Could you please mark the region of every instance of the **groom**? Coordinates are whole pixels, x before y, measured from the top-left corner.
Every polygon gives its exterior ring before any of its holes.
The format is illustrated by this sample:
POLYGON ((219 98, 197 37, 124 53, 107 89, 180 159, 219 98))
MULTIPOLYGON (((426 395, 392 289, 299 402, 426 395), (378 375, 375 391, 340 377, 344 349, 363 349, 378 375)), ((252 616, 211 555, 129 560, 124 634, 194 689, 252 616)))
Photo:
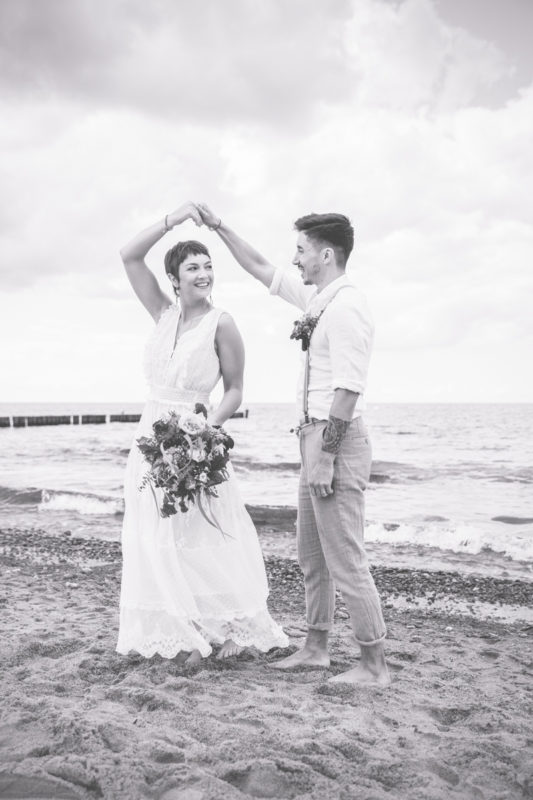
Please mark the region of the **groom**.
POLYGON ((308 630, 306 641, 302 649, 274 664, 279 670, 302 666, 329 666, 328 639, 333 623, 335 603, 335 585, 339 587, 349 611, 355 638, 361 647, 360 664, 329 680, 333 682, 386 686, 390 681, 384 655, 385 627, 378 594, 370 572, 364 546, 364 492, 369 479, 371 464, 371 446, 361 412, 373 334, 373 324, 363 295, 348 279, 345 273, 347 261, 353 247, 353 229, 347 217, 340 214, 310 214, 296 220, 297 240, 293 262, 301 275, 276 268, 231 230, 204 204, 197 205, 205 224, 217 233, 241 266, 266 286, 270 292, 299 307, 305 314, 290 338, 300 339, 306 355, 299 387, 301 469, 297 526, 298 559, 304 576, 308 630))

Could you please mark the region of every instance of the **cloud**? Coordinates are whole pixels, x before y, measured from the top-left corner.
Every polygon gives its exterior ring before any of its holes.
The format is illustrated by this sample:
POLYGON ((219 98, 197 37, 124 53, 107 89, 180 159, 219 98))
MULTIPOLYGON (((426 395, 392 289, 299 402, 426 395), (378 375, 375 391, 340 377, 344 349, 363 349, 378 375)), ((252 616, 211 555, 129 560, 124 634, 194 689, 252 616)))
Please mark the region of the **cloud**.
POLYGON ((364 106, 433 111, 462 107, 475 100, 488 87, 506 78, 512 70, 512 66, 499 49, 492 43, 476 38, 463 29, 445 24, 439 16, 433 3, 428 0, 409 0, 397 5, 370 0, 354 7, 354 14, 345 28, 345 43, 359 77, 356 92, 357 103, 364 106))
MULTIPOLYGON (((59 376, 68 350, 72 375, 76 374, 74 343, 66 335, 72 318, 61 314, 62 303, 75 303, 90 381, 109 387, 119 367, 100 369, 107 341, 122 342, 116 351, 132 371, 148 323, 125 278, 117 251, 130 237, 188 199, 204 199, 275 264, 290 265, 294 247, 293 220, 310 211, 338 210, 350 214, 356 228, 356 249, 349 269, 368 294, 378 325, 372 376, 379 397, 392 400, 386 378, 405 372, 424 400, 431 397, 426 378, 453 400, 469 373, 458 364, 475 357, 485 372, 478 383, 490 388, 490 352, 509 381, 508 396, 526 396, 510 369, 532 337, 528 300, 533 246, 533 217, 527 177, 533 172, 530 132, 533 87, 525 88, 494 108, 477 103, 494 80, 505 80, 510 65, 494 45, 443 21, 430 0, 387 3, 375 0, 321 4, 273 1, 191 4, 166 2, 97 4, 85 1, 33 3, 5 1, 0 7, 4 20, 3 83, 11 88, 0 118, 1 180, 7 201, 0 210, 1 270, 6 310, 3 321, 5 336, 19 324, 21 308, 31 309, 35 324, 17 344, 5 372, 25 395, 33 377, 20 378, 18 368, 37 341, 48 348, 45 383, 64 386, 59 376), (431 354, 451 376, 443 384, 431 354)), ((298 356, 286 344, 295 310, 271 298, 236 266, 217 236, 188 224, 161 239, 146 260, 163 282, 163 252, 180 238, 198 238, 211 248, 217 275, 216 301, 235 315, 248 345, 247 384, 255 398, 288 399, 298 356), (264 365, 278 357, 274 386, 264 365)), ((140 378, 124 382, 139 397, 140 378)))
POLYGON ((39 4, 28 0, 5 0, 0 9, 0 28, 3 32, 0 69, 5 90, 51 95, 61 95, 95 104, 140 109, 177 120, 229 122, 260 119, 271 124, 301 123, 320 100, 337 101, 345 97, 350 84, 340 33, 352 7, 349 0, 329 1, 326 14, 322 6, 300 0, 256 0, 252 3, 242 0, 205 0, 200 4, 160 0, 150 3, 114 0, 95 5, 91 0, 48 0, 39 4))

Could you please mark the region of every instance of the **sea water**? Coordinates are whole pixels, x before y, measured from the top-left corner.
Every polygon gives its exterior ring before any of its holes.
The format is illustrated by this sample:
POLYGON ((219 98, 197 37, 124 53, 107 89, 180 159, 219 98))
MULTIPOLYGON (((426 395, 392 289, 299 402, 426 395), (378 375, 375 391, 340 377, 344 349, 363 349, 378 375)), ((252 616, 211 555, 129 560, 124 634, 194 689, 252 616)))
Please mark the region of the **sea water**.
MULTIPOLYGON (((499 562, 512 576, 532 577, 533 533, 533 404, 371 404, 364 416, 371 430, 373 465, 366 503, 366 540, 405 563, 416 562, 422 552, 433 569, 451 564, 487 571, 489 563, 499 562)), ((135 444, 135 423, 14 428, 0 428, 0 526, 7 527, 40 528, 52 533, 71 532, 78 535, 119 538, 123 506, 123 479, 128 449, 135 444)), ((232 459, 244 501, 251 505, 296 506, 300 458, 298 438, 293 432, 296 414, 293 404, 248 404, 249 418, 232 420, 225 425, 236 439, 232 459)), ((36 404, 0 404, 0 416, 140 412, 141 404, 36 404)))

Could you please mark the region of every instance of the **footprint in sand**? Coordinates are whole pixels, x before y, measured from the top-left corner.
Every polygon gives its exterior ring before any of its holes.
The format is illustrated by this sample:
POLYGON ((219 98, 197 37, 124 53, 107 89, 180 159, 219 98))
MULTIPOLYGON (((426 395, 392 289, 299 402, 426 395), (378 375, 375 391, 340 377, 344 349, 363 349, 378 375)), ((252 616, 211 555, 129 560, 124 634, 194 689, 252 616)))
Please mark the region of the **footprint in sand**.
POLYGON ((485 649, 480 651, 480 655, 486 658, 489 658, 494 660, 499 658, 501 654, 497 651, 492 649, 485 649))
POLYGON ((257 730, 265 728, 265 724, 260 720, 255 718, 232 717, 219 718, 219 720, 225 724, 230 724, 249 729, 252 728, 257 730))
POLYGON ((39 777, 35 777, 9 773, 2 773, 0 776, 0 797, 5 798, 8 800, 16 798, 33 798, 40 800, 79 800, 79 793, 58 782, 39 777))
POLYGON ((394 658, 400 661, 414 662, 418 660, 418 657, 416 653, 413 653, 401 651, 397 651, 389 653, 389 655, 394 658))
POLYGON ((126 676, 127 672, 121 663, 116 660, 112 660, 95 656, 81 661, 78 665, 78 675, 84 682, 101 685, 112 684, 119 682, 126 676))
POLYGON ((403 664, 398 663, 389 659, 387 659, 387 665, 390 671, 395 672, 399 672, 405 669, 405 665, 403 664))
POLYGON ((54 659, 58 659, 65 655, 69 655, 83 648, 85 643, 80 639, 64 639, 50 642, 37 641, 33 641, 29 643, 19 651, 16 655, 19 660, 41 656, 54 659))
POLYGON ((232 785, 243 793, 253 797, 268 798, 284 798, 284 800, 291 800, 309 790, 313 786, 309 774, 295 765, 291 764, 286 767, 280 762, 276 763, 268 761, 262 761, 239 768, 235 768, 225 773, 221 776, 223 780, 232 785))
POLYGON ((94 793, 94 796, 101 797, 102 791, 96 775, 97 771, 96 766, 86 759, 82 759, 76 756, 56 756, 49 761, 46 765, 46 769, 49 774, 62 779, 67 782, 84 788, 94 793))
POLYGON ((425 766, 428 770, 447 783, 452 786, 456 786, 460 781, 458 774, 449 766, 433 759, 430 759, 422 763, 421 766, 425 766))
POLYGON ((315 694, 320 695, 326 698, 331 699, 342 698, 346 699, 355 694, 358 687, 348 683, 324 683, 315 688, 315 694))
POLYGON ((185 755, 180 749, 166 744, 158 744, 153 747, 150 753, 151 758, 158 763, 163 764, 170 764, 183 763, 185 760, 185 755))
POLYGON ((424 710, 437 722, 441 725, 448 727, 457 723, 465 720, 470 716, 471 712, 470 709, 462 708, 430 707, 424 710))
POLYGON ((125 728, 121 728, 108 722, 104 724, 99 725, 97 729, 105 746, 114 753, 122 752, 132 740, 132 735, 125 728))
POLYGON ((106 699, 121 703, 126 703, 132 706, 136 710, 150 711, 163 710, 174 711, 176 707, 174 703, 171 702, 159 694, 141 688, 125 689, 118 687, 112 687, 105 692, 106 699))
POLYGON ((292 638, 301 638, 307 636, 307 627, 294 624, 289 626, 285 626, 285 631, 288 636, 292 638))
POLYGON ((204 792, 198 789, 190 787, 181 788, 175 787, 164 793, 160 798, 160 800, 201 800, 205 797, 204 792))

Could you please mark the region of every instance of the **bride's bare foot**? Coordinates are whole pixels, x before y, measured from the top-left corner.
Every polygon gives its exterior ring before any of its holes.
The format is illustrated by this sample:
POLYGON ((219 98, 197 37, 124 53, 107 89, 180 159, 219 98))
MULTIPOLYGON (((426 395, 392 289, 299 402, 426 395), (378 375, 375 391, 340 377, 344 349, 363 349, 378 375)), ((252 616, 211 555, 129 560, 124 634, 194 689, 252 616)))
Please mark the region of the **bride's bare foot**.
POLYGON ((201 663, 202 659, 201 652, 195 648, 186 659, 184 663, 189 666, 193 666, 201 663))
POLYGON ((295 668, 301 666, 326 668, 330 666, 330 660, 327 647, 328 637, 328 631, 310 629, 307 636, 306 642, 303 648, 288 656, 278 661, 269 663, 271 667, 282 670, 295 668))
POLYGON ((391 682, 389 672, 385 660, 383 644, 380 641, 378 644, 367 646, 361 645, 361 661, 357 666, 335 676, 329 679, 328 683, 342 683, 363 686, 384 688, 390 685, 391 682))
POLYGON ((245 648, 236 644, 232 639, 227 639, 223 644, 217 656, 219 660, 227 658, 238 655, 242 652, 245 648))

